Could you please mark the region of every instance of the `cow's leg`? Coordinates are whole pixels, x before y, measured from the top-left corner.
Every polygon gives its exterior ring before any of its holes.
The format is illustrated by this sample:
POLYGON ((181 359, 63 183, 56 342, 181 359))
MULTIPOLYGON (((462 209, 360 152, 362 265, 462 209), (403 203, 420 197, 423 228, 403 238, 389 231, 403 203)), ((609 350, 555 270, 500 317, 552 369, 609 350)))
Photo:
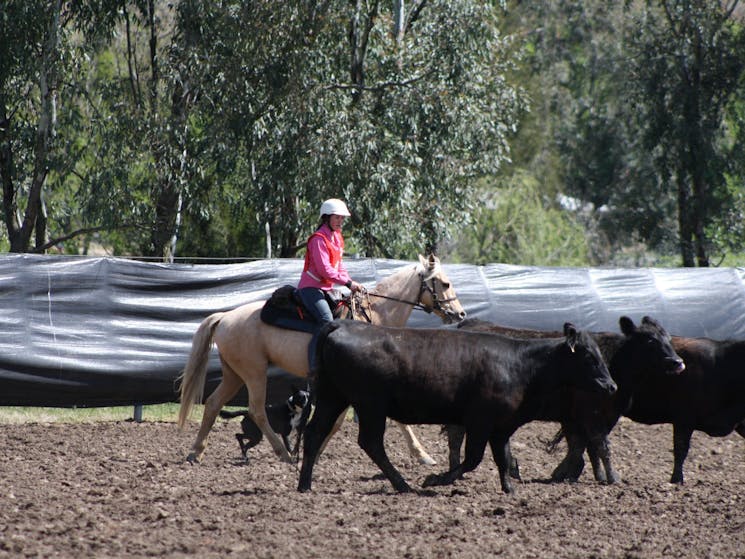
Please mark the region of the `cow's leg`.
POLYGON ((333 425, 331 430, 323 441, 319 450, 317 454, 316 461, 323 453, 327 445, 332 437, 337 433, 345 421, 349 406, 341 412, 335 421, 333 425))
POLYGON ((464 462, 458 464, 446 472, 439 474, 431 474, 426 477, 422 484, 423 487, 452 484, 456 480, 460 478, 466 473, 475 469, 481 462, 488 440, 487 436, 479 431, 470 431, 466 430, 466 439, 464 462))
POLYGON ((391 483, 397 492, 410 492, 411 488, 395 467, 391 464, 384 447, 384 436, 386 421, 386 416, 381 413, 357 409, 359 423, 358 444, 365 452, 378 466, 386 477, 391 483))
MULTIPOLYGON (((444 427, 448 438, 449 456, 449 464, 450 470, 455 469, 460 463, 460 453, 463 441, 465 437, 465 428, 460 425, 451 424, 444 427)), ((518 461, 512 455, 510 467, 510 476, 514 479, 521 480, 518 461)))
POLYGON ((509 437, 505 437, 503 434, 495 433, 490 437, 489 442, 494 460, 498 467, 501 486, 504 493, 510 494, 514 492, 509 474, 512 461, 511 451, 509 443, 509 437))
POLYGON ((324 444, 328 439, 338 418, 347 409, 348 404, 332 398, 325 399, 318 396, 313 415, 305 429, 304 434, 303 459, 299 478, 298 491, 305 492, 311 489, 313 467, 324 444))
POLYGON ((437 462, 427 453, 415 435, 411 426, 396 422, 403 434, 410 452, 413 457, 417 459, 420 464, 429 465, 436 465, 437 462))
POLYGON ((603 470, 602 461, 603 450, 593 441, 588 441, 587 448, 587 452, 593 472, 595 480, 602 483, 607 481, 607 472, 603 470))
POLYGON ((607 436, 599 436, 592 439, 588 447, 588 454, 590 454, 596 481, 611 484, 620 482, 620 477, 614 469, 612 465, 611 457, 610 442, 607 436), (598 460, 602 461, 603 468, 600 468, 598 460), (592 455, 596 457, 592 461, 592 455))
POLYGON ((555 482, 571 481, 574 482, 578 480, 584 468, 584 461, 583 456, 586 446, 586 442, 584 438, 572 432, 566 428, 563 428, 564 436, 567 442, 567 452, 564 458, 554 470, 551 476, 551 480, 555 482))
POLYGON ((745 421, 741 422, 735 426, 735 431, 744 438, 745 438, 745 421))
POLYGON ((671 483, 684 484, 683 465, 688 453, 690 445, 690 441, 693 431, 693 429, 675 424, 673 426, 673 443, 674 463, 673 470, 670 481, 671 483))
POLYGON ((447 435, 449 454, 449 466, 450 470, 454 470, 460 463, 460 453, 465 434, 465 429, 462 425, 449 424, 444 427, 447 435))

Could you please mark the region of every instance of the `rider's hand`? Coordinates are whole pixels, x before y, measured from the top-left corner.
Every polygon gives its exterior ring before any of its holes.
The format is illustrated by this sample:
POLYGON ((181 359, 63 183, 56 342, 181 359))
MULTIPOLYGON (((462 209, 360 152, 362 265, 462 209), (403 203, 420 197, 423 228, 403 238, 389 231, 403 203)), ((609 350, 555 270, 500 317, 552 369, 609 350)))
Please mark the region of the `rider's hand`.
POLYGON ((363 291, 365 289, 363 285, 359 283, 352 280, 351 279, 347 286, 353 293, 363 291))

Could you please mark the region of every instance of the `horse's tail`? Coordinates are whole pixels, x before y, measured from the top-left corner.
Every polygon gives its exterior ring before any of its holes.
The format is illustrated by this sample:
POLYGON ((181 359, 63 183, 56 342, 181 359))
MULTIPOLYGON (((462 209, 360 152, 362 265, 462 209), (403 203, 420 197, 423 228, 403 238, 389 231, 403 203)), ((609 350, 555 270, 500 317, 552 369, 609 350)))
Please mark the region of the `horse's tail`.
POLYGON ((181 404, 178 419, 178 427, 183 429, 195 403, 201 403, 204 395, 204 388, 210 351, 215 327, 217 326, 224 313, 218 312, 207 317, 199 326, 193 337, 191 352, 185 368, 177 380, 179 387, 181 404))
POLYGON ((220 409, 219 416, 224 419, 230 419, 241 416, 248 416, 248 410, 231 411, 221 410, 220 409))

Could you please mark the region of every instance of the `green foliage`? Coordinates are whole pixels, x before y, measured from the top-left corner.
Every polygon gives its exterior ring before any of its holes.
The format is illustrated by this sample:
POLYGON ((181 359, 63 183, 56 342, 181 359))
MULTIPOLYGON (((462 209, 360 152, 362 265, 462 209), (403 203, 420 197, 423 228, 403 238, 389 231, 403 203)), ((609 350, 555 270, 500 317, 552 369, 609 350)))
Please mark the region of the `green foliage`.
MULTIPOLYGON (((7 231, 16 234, 24 211, 37 205, 47 213, 34 225, 63 252, 86 252, 97 242, 115 254, 233 257, 265 257, 269 238, 272 256, 300 256, 323 198, 345 197, 354 215, 345 229, 349 253, 409 259, 431 248, 454 260, 562 265, 669 263, 685 246, 684 263, 729 262, 744 250, 745 130, 743 123, 745 36, 739 16, 724 13, 721 3, 679 0, 515 2, 470 1, 405 3, 407 20, 396 30, 392 3, 288 0, 282 4, 236 0, 158 2, 99 0, 64 3, 57 50, 42 68, 40 53, 51 28, 49 2, 9 0, 0 4, 0 124, 0 165, 7 231), (44 112, 41 86, 44 67, 55 84, 55 121, 43 154, 36 147, 44 112), (33 198, 34 169, 46 169, 40 201, 33 198), (568 210, 556 200, 575 200, 581 211, 568 210)), ((7 247, 11 234, 0 237, 0 247, 7 247)), ((35 249, 32 236, 24 250, 35 249)))
POLYGON ((557 202, 546 199, 537 180, 528 173, 516 173, 508 184, 500 186, 487 183, 482 186, 480 203, 474 225, 465 229, 458 241, 451 248, 451 260, 480 264, 495 262, 530 265, 571 266, 585 266, 590 264, 588 243, 582 223, 569 212, 561 208, 557 202))

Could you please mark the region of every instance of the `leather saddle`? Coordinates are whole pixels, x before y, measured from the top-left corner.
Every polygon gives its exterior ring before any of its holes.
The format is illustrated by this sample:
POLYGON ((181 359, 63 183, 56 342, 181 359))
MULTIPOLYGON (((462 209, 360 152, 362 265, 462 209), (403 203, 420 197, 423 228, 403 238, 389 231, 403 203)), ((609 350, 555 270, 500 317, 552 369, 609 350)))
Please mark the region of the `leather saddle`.
MULTIPOLYGON (((298 289, 291 285, 285 285, 275 290, 262 308, 260 316, 262 321, 268 324, 283 328, 304 331, 314 331, 317 321, 304 305, 300 297, 298 289)), ((350 307, 349 298, 345 298, 340 291, 336 290, 325 291, 325 296, 333 315, 334 319, 341 318, 350 307)))

